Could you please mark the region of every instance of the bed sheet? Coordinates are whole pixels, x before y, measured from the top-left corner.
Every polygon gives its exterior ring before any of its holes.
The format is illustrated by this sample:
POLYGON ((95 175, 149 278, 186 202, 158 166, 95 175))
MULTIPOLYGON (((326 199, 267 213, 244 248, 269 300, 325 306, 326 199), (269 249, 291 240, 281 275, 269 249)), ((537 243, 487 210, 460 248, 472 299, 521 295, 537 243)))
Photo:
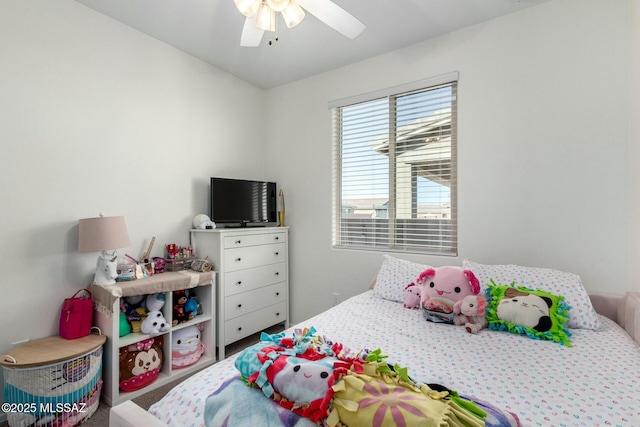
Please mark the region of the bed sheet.
MULTIPOLYGON (((640 348, 622 328, 604 316, 600 316, 601 326, 599 330, 572 329, 572 348, 548 341, 537 341, 524 336, 484 329, 477 334, 468 334, 463 327, 426 322, 418 310, 405 309, 401 303, 384 300, 368 291, 293 327, 315 327, 319 333, 352 348, 382 349, 389 362, 408 367, 410 376, 418 381, 442 384, 464 395, 474 397, 516 414, 523 426, 576 426, 585 427, 608 426, 640 426, 640 348)), ((232 356, 187 379, 150 408, 149 412, 170 426, 203 426, 205 400, 224 381, 237 373, 232 356)))

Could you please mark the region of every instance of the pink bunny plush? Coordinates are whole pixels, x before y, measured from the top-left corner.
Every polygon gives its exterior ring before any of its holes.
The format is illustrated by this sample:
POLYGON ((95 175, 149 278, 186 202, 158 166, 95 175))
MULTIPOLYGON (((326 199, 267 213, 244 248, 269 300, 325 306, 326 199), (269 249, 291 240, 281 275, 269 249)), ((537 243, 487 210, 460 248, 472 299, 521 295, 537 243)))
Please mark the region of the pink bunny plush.
POLYGON ((488 324, 485 315, 485 309, 487 306, 487 302, 484 297, 477 295, 468 295, 454 304, 454 325, 464 325, 468 333, 476 333, 483 328, 487 328, 488 324))

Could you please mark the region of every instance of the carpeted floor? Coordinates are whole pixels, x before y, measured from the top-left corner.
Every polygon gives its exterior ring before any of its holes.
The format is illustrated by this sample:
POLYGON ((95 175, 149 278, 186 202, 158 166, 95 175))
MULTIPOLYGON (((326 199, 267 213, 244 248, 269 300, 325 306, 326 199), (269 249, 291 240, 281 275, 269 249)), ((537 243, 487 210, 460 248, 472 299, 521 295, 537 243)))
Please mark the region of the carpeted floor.
MULTIPOLYGON (((184 380, 184 377, 175 381, 153 390, 133 400, 136 404, 147 410, 151 405, 159 400, 178 383, 184 380)), ((104 427, 108 426, 110 407, 102 401, 95 413, 81 425, 84 427, 104 427)), ((260 334, 260 332, 237 342, 231 344, 226 347, 225 352, 229 356, 243 349, 248 346, 258 342, 260 334)), ((271 334, 280 332, 284 329, 280 324, 264 331, 271 334)), ((0 424, 0 427, 9 427, 8 423, 5 422, 0 424)))

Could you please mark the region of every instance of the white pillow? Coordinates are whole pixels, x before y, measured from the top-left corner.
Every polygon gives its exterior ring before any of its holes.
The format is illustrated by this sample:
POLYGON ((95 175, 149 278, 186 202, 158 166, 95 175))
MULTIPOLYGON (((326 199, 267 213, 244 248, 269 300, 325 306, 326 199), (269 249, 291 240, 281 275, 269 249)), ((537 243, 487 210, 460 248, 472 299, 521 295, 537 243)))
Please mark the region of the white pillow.
POLYGON ((540 289, 556 295, 561 295, 565 297, 565 301, 570 307, 567 327, 576 329, 578 328, 598 330, 600 326, 598 316, 584 287, 578 275, 547 268, 528 267, 515 265, 486 265, 463 259, 463 268, 471 270, 479 280, 483 289, 489 284, 491 279, 498 285, 509 285, 514 281, 516 286, 525 286, 535 290, 540 289))
POLYGON ((374 289, 374 293, 378 296, 384 299, 400 302, 404 302, 404 288, 411 283, 416 281, 417 277, 430 266, 420 264, 397 258, 387 255, 383 255, 383 263, 378 273, 374 289))

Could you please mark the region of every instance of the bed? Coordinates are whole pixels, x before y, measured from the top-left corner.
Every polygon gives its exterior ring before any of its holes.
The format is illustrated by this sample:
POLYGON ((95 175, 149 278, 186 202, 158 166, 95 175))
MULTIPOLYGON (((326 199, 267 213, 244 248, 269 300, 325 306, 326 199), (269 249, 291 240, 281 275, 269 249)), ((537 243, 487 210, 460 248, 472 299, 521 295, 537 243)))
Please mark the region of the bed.
MULTIPOLYGON (((570 329, 570 346, 551 341, 532 339, 527 335, 484 329, 472 335, 463 327, 426 321, 419 310, 406 309, 398 298, 402 298, 397 286, 423 266, 407 264, 387 266, 387 275, 385 271, 386 257, 374 287, 322 313, 294 326, 290 330, 313 327, 323 335, 352 348, 381 348, 391 362, 408 368, 410 376, 420 382, 441 384, 479 402, 486 402, 513 416, 521 426, 640 426, 640 292, 629 292, 621 296, 602 294, 587 295, 576 276, 542 277, 571 293, 574 327, 570 329), (593 315, 589 321, 581 320, 580 315, 593 315), (385 294, 390 288, 395 295, 385 294), (578 301, 576 295, 588 299, 578 301)), ((110 426, 204 426, 206 400, 233 377, 238 375, 234 355, 183 381, 146 412, 131 402, 126 402, 111 409, 110 426)), ((485 272, 482 265, 472 265, 484 283, 488 277, 513 277, 515 265, 485 272)), ((547 274, 551 270, 535 270, 533 276, 540 281, 540 272, 547 274)), ((526 282, 528 277, 518 270, 519 280, 526 282)))

